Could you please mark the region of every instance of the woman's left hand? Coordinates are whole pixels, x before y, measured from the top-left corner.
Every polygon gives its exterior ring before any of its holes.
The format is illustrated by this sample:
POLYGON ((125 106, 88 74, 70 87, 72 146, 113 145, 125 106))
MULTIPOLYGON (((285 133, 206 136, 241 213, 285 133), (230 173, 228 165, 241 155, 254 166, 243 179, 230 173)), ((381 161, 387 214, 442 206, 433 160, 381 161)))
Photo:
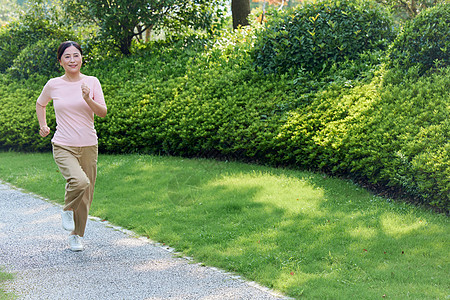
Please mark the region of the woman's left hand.
POLYGON ((88 86, 83 82, 81 86, 83 98, 88 105, 97 116, 102 117, 102 118, 106 116, 107 112, 106 106, 101 105, 95 102, 90 96, 90 90, 88 86))
POLYGON ((89 93, 90 95, 90 90, 88 86, 83 82, 81 86, 82 94, 82 95, 85 100, 90 98, 89 93))

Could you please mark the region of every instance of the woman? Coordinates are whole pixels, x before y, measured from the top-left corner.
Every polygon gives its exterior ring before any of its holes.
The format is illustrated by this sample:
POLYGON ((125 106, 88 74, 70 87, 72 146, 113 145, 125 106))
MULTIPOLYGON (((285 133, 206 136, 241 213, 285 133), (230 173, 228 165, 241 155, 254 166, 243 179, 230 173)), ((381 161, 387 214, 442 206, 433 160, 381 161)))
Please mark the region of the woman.
POLYGON ((64 69, 65 73, 63 76, 50 79, 44 87, 36 103, 36 112, 40 127, 39 135, 46 137, 50 132, 46 119, 46 105, 53 100, 57 126, 56 131, 52 139, 53 155, 61 173, 67 181, 65 189, 65 205, 61 214, 63 228, 71 232, 69 236, 69 244, 72 251, 83 251, 82 239, 84 235, 90 206, 92 202, 97 170, 97 158, 98 154, 97 137, 94 125, 94 114, 100 117, 106 117, 107 109, 100 83, 96 77, 83 75, 80 70, 82 65, 82 49, 78 43, 71 41, 61 43, 57 51, 57 57, 60 64, 64 69))

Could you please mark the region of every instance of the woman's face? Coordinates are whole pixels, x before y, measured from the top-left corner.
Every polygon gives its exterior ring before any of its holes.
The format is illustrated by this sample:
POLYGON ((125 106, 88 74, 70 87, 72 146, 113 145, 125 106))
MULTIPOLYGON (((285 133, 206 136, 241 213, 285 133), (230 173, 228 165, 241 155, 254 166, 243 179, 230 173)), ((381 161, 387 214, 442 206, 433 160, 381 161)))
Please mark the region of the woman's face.
POLYGON ((60 60, 60 64, 64 69, 66 73, 76 73, 80 72, 81 67, 82 63, 82 56, 80 52, 76 47, 72 46, 71 46, 67 48, 66 48, 62 55, 60 60))

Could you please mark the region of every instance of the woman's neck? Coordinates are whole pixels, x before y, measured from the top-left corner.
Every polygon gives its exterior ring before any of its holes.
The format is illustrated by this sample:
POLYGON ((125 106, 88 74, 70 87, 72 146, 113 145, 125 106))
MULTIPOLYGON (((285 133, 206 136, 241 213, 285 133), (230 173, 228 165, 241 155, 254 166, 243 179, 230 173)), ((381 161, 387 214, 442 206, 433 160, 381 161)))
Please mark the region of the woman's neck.
POLYGON ((64 76, 63 74, 63 79, 70 82, 76 82, 81 80, 83 75, 80 73, 73 74, 67 73, 66 72, 64 76))

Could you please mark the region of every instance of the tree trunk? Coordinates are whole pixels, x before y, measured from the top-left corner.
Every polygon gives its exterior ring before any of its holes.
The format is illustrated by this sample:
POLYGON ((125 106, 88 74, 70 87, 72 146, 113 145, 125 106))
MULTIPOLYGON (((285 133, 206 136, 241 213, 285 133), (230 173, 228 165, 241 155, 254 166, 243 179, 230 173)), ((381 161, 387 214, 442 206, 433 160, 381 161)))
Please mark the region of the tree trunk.
POLYGON ((131 47, 133 37, 132 35, 128 35, 121 38, 120 42, 119 40, 119 45, 117 45, 120 50, 122 54, 126 55, 130 55, 131 53, 130 49, 131 47))
POLYGON ((233 29, 235 29, 239 27, 240 26, 245 26, 249 25, 248 18, 248 17, 250 13, 250 0, 232 0, 231 4, 233 21, 233 29))

